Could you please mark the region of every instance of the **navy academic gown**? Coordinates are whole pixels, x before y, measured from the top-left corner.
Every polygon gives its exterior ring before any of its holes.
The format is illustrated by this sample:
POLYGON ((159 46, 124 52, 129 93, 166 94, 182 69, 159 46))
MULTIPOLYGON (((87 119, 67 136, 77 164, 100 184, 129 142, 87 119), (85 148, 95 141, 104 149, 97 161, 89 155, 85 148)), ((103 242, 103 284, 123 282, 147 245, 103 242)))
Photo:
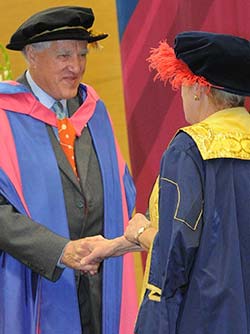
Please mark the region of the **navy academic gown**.
POLYGON ((244 108, 234 108, 220 111, 200 124, 185 128, 177 134, 162 158, 159 182, 159 232, 154 240, 148 284, 138 317, 135 332, 141 334, 250 334, 250 328, 250 218, 250 116, 244 108))

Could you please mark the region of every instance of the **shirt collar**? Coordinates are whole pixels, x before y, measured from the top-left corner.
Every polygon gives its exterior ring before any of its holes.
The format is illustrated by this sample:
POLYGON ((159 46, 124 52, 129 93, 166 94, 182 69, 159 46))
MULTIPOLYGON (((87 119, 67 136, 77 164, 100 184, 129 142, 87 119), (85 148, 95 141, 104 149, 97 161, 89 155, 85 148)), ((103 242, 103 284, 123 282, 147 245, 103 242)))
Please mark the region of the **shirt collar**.
MULTIPOLYGON (((51 109, 53 105, 56 100, 45 92, 45 91, 38 86, 32 78, 29 71, 27 71, 26 74, 26 78, 30 86, 32 91, 36 97, 39 101, 41 103, 49 109, 51 109)), ((67 110, 67 103, 66 99, 63 99, 59 101, 62 103, 64 109, 67 110)))

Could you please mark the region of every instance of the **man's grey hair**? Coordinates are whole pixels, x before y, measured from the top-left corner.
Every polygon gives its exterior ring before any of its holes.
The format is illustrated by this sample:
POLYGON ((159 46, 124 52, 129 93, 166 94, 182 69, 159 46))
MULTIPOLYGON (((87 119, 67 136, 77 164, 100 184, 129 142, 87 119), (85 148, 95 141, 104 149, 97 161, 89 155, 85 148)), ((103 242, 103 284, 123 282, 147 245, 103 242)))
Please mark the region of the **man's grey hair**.
POLYGON ((26 45, 23 49, 22 52, 25 58, 27 59, 26 54, 27 52, 26 51, 28 47, 31 47, 37 51, 37 52, 42 51, 45 49, 49 48, 51 45, 51 41, 45 41, 43 42, 39 42, 26 45))

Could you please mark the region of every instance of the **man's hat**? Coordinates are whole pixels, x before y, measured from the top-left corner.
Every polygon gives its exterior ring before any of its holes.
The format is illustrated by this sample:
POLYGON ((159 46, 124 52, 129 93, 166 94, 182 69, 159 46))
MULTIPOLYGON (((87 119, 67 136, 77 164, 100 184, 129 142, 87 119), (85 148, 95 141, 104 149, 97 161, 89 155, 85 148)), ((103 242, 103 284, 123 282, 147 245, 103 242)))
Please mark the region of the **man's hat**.
POLYGON ((245 96, 250 96, 250 42, 243 38, 227 34, 222 34, 199 31, 189 31, 180 33, 176 36, 174 48, 170 47, 166 41, 161 42, 159 47, 152 50, 149 58, 150 68, 155 69, 157 73, 155 78, 158 78, 165 82, 170 81, 173 88, 179 88, 182 84, 187 85, 192 85, 196 83, 204 86, 213 87, 235 94, 245 96))
POLYGON ((91 43, 106 38, 108 35, 104 33, 100 34, 95 34, 89 29, 92 27, 94 20, 94 15, 91 8, 87 8, 75 6, 61 6, 59 7, 55 7, 44 10, 33 15, 24 22, 11 37, 9 44, 5 47, 12 50, 21 50, 28 44, 46 41, 61 40, 85 40, 91 43))

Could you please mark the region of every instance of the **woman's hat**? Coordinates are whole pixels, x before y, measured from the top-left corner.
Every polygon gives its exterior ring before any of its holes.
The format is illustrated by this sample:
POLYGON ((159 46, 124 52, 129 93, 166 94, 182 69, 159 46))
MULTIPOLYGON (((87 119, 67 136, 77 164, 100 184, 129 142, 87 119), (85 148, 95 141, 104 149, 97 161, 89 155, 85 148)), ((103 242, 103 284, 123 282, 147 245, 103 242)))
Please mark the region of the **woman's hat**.
POLYGON ((166 42, 161 42, 159 48, 153 49, 149 58, 150 67, 157 70, 157 77, 164 81, 170 81, 174 88, 179 88, 182 84, 187 85, 191 85, 197 82, 198 84, 224 90, 239 95, 250 96, 250 45, 249 41, 243 38, 231 35, 206 32, 192 31, 179 33, 176 37, 174 48, 171 48, 166 42))
POLYGON ((106 38, 108 35, 104 33, 95 34, 89 29, 92 27, 94 20, 94 15, 91 8, 87 8, 75 6, 63 6, 59 7, 55 7, 44 10, 33 15, 24 22, 11 37, 9 44, 5 47, 12 50, 21 50, 28 44, 46 41, 61 40, 85 40, 91 43, 106 38))

